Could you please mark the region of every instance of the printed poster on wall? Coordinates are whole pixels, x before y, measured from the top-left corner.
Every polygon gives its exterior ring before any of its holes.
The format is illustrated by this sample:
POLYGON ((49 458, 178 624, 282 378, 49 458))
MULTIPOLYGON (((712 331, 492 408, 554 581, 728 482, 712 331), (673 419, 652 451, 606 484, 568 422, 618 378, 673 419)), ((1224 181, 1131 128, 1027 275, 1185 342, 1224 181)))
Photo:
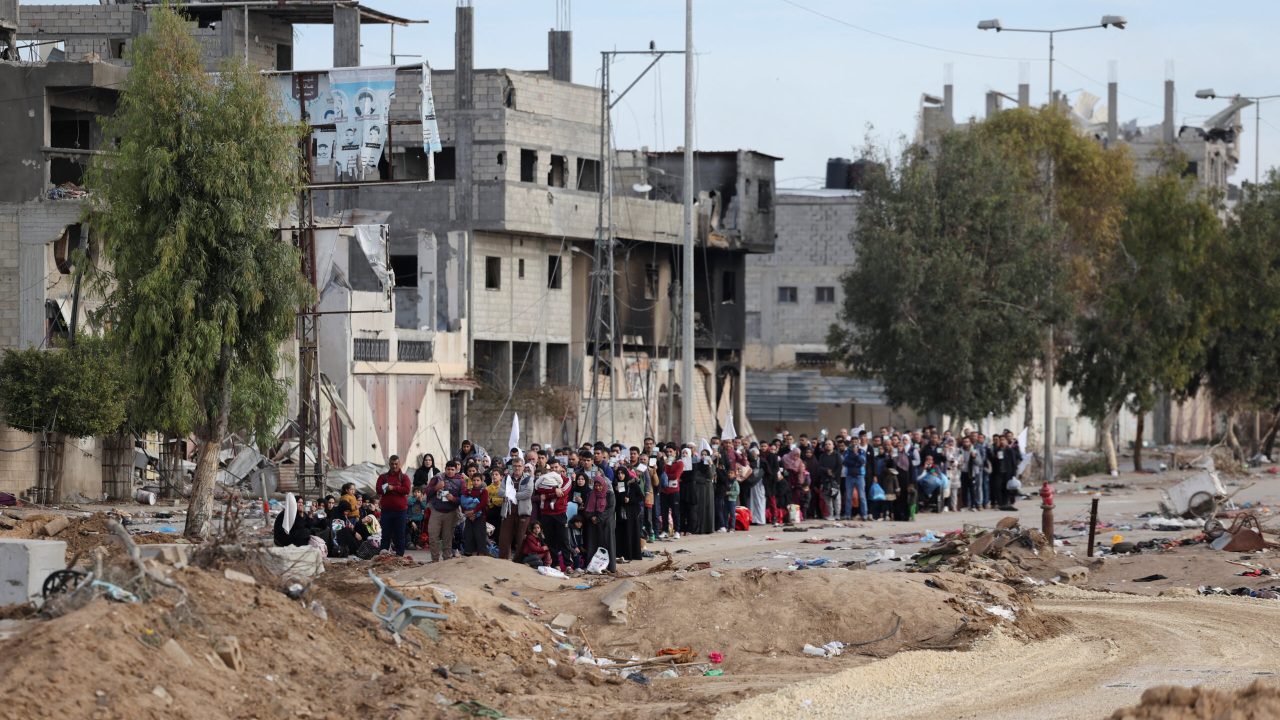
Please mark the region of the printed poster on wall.
POLYGON ((395 89, 395 67, 380 68, 337 68, 329 71, 329 83, 336 134, 336 149, 332 150, 340 180, 360 180, 377 176, 377 167, 388 138, 390 105, 395 89))
POLYGON ((422 66, 422 82, 420 87, 422 98, 421 104, 423 144, 424 151, 429 154, 441 152, 442 148, 438 127, 432 91, 431 69, 425 61, 422 66))

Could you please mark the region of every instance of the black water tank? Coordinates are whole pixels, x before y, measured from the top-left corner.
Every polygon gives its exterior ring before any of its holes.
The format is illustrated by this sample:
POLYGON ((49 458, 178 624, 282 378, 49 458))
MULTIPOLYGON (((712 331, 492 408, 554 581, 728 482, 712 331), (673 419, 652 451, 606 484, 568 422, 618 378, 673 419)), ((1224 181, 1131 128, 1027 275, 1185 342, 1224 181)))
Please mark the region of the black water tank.
POLYGON ((849 170, 852 162, 846 158, 832 158, 827 161, 826 172, 826 182, 825 187, 829 189, 849 189, 850 185, 849 183, 850 177, 849 170))

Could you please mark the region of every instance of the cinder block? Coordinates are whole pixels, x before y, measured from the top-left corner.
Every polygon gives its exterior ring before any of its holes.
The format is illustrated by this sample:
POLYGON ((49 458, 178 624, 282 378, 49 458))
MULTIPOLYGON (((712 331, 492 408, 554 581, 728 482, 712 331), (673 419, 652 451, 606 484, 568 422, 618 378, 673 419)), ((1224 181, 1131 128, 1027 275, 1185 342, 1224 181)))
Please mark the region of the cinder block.
POLYGON ((3 538, 0 542, 0 606, 25 604, 40 601, 42 584, 49 574, 66 568, 65 559, 66 543, 62 541, 13 539, 3 538))

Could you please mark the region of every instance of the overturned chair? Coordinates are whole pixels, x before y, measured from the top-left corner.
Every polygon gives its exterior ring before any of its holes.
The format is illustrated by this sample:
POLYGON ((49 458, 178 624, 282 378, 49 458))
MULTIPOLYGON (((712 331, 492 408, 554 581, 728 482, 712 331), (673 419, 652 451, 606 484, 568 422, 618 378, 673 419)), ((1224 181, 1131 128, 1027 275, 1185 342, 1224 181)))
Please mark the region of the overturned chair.
POLYGON ((381 620, 386 628, 393 633, 402 634, 405 628, 411 625, 415 625, 433 639, 438 639, 437 621, 447 620, 447 616, 433 611, 442 609, 441 605, 435 603, 408 599, 404 594, 389 585, 371 570, 367 573, 379 590, 371 609, 374 616, 381 620))

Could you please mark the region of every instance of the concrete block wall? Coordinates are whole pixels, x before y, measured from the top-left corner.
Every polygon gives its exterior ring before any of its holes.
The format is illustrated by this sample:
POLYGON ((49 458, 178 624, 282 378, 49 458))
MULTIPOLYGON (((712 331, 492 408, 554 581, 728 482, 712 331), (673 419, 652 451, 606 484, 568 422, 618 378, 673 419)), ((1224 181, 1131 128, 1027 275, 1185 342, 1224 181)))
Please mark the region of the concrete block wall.
POLYGON ((477 232, 473 243, 471 267, 472 289, 473 335, 475 339, 547 343, 569 343, 571 334, 572 256, 567 243, 562 246, 558 240, 526 237, 506 234, 477 232), (502 266, 501 287, 497 290, 485 289, 487 257, 499 257, 502 266), (561 252, 561 289, 551 289, 547 287, 549 258, 561 252), (525 260, 525 278, 518 278, 519 260, 525 260))
MULTIPOLYGON (((858 199, 854 197, 822 198, 782 194, 778 196, 775 205, 777 236, 775 252, 771 254, 751 254, 746 256, 746 308, 748 315, 758 314, 759 336, 747 337, 746 360, 749 367, 768 368, 794 364, 796 352, 822 352, 829 326, 838 321, 838 313, 844 299, 840 277, 853 263, 854 249, 848 234, 856 225, 858 199), (796 303, 778 303, 778 287, 797 287, 796 303), (818 304, 815 298, 818 286, 834 288, 834 302, 818 304)), ((752 318, 747 325, 754 326, 756 321, 752 318)))
POLYGON ((18 347, 20 338, 20 305, 21 285, 18 211, 16 206, 8 206, 0 209, 0 348, 18 347))

